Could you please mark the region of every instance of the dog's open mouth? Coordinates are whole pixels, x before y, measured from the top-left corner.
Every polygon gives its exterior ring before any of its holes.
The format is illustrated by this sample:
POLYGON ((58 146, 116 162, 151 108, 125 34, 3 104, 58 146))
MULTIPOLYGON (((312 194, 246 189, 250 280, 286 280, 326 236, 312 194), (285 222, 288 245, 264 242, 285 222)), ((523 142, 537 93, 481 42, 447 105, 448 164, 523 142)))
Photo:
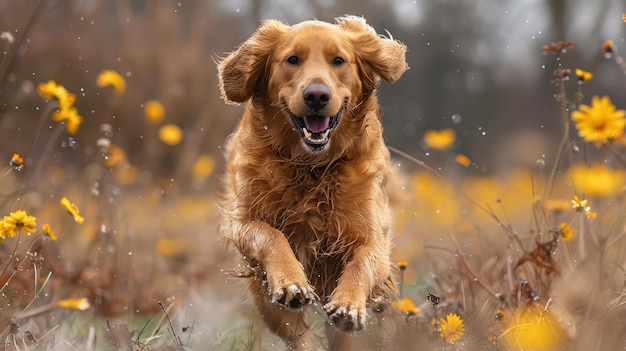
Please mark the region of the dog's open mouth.
POLYGON ((342 107, 335 116, 312 115, 301 117, 296 115, 290 111, 289 112, 295 128, 300 134, 305 144, 314 151, 319 151, 324 149, 328 144, 330 139, 330 135, 340 120, 343 109, 342 107))

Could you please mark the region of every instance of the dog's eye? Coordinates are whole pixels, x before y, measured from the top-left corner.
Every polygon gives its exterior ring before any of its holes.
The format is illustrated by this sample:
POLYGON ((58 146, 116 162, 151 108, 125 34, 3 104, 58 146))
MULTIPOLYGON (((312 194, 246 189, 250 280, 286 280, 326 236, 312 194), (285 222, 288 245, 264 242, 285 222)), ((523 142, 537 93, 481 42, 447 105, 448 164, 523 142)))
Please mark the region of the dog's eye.
POLYGON ((341 64, 345 63, 345 60, 341 57, 338 56, 333 59, 333 64, 337 66, 341 65, 341 64))
POLYGON ((290 64, 295 65, 299 63, 299 60, 297 56, 291 56, 287 58, 287 62, 290 64))

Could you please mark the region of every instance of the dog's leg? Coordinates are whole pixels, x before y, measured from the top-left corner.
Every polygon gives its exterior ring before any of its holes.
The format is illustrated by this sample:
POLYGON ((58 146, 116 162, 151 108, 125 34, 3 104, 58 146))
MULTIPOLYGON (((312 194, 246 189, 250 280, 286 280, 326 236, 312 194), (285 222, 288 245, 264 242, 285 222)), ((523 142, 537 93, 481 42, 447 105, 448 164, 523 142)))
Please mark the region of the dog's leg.
POLYGON ((293 309, 298 309, 314 301, 315 295, 313 287, 309 284, 301 264, 297 259, 283 233, 263 221, 254 221, 246 224, 242 224, 236 232, 235 243, 248 262, 258 262, 265 275, 270 301, 277 304, 293 309))
POLYGON ((331 297, 331 301, 325 305, 324 309, 331 318, 336 328, 345 332, 364 330, 366 323, 366 305, 368 296, 376 286, 383 284, 388 279, 390 272, 390 266, 387 251, 384 245, 366 244, 355 250, 353 259, 348 262, 331 297))
POLYGON ((251 285, 251 290, 254 296, 256 306, 259 314, 271 332, 278 336, 284 341, 287 346, 287 350, 294 351, 300 351, 323 350, 318 340, 311 331, 309 326, 305 321, 304 314, 304 310, 290 310, 271 303, 263 292, 264 288, 258 280, 251 285))

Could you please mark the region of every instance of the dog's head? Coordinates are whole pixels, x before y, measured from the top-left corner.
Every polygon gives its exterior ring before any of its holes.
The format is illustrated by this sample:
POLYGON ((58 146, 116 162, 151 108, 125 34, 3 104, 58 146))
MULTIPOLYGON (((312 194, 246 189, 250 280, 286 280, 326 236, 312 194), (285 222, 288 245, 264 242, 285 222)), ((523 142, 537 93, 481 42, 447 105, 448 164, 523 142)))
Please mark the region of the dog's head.
POLYGON ((290 124, 289 132, 297 131, 305 151, 312 153, 319 153, 327 150, 332 142, 334 131, 341 128, 342 117, 354 118, 353 113, 366 99, 370 98, 381 79, 391 82, 396 81, 407 68, 405 57, 406 47, 398 42, 378 35, 362 18, 350 16, 337 19, 337 23, 333 24, 317 21, 307 21, 290 27, 274 20, 268 20, 238 49, 219 63, 219 79, 224 101, 231 103, 242 103, 252 98, 255 105, 265 109, 264 113, 269 119, 281 114, 290 124))

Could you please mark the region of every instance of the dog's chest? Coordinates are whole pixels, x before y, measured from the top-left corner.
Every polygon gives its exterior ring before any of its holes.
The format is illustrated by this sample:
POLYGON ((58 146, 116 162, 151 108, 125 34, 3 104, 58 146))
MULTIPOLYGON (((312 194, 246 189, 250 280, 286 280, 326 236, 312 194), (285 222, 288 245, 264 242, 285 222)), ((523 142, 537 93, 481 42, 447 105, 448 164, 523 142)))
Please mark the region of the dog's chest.
POLYGON ((338 208, 345 207, 345 201, 343 196, 341 176, 338 169, 295 168, 269 171, 264 176, 256 181, 258 188, 253 190, 261 200, 257 202, 258 212, 251 215, 257 219, 265 221, 274 227, 282 231, 288 237, 298 236, 300 240, 314 240, 311 236, 318 237, 322 233, 336 232, 338 228, 338 208))

